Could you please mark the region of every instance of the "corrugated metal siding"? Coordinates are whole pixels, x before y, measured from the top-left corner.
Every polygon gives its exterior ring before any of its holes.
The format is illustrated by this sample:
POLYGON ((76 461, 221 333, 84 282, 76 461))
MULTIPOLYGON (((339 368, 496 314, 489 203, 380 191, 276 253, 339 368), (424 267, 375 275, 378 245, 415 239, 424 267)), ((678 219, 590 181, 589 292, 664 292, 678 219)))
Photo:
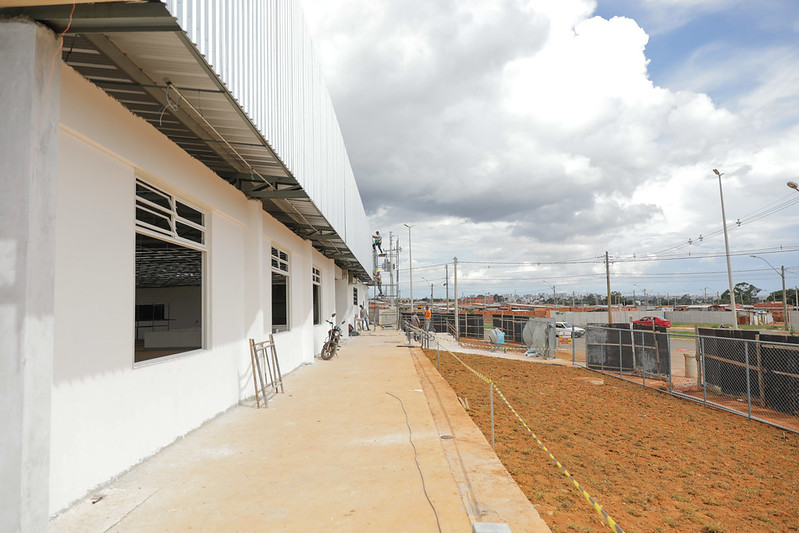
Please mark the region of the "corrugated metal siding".
POLYGON ((371 272, 370 230, 339 126, 300 6, 295 0, 166 0, 167 7, 192 41, 278 156, 367 271, 371 272))

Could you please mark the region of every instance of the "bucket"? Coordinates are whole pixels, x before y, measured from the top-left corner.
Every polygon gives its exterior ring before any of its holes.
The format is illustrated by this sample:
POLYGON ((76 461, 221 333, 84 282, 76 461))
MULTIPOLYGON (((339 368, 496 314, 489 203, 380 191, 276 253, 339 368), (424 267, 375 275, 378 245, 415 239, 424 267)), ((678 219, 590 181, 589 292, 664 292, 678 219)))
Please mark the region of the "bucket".
POLYGON ((697 359, 695 355, 687 353, 683 353, 684 358, 685 376, 688 378, 693 378, 697 377, 697 359))

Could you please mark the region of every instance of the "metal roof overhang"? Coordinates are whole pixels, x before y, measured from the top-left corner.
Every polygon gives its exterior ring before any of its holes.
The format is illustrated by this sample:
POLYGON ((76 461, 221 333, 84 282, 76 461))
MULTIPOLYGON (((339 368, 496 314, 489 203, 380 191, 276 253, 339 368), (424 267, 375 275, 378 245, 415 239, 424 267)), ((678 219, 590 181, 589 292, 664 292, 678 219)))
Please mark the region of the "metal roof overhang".
POLYGON ((282 162, 236 100, 162 3, 154 1, 137 3, 120 2, 91 4, 66 5, 28 6, 0 9, 0 17, 26 16, 49 27, 58 34, 64 33, 62 60, 118 101, 133 113, 141 117, 222 178, 243 192, 248 197, 262 202, 263 209, 303 239, 311 240, 315 248, 363 281, 369 281, 369 274, 282 162))

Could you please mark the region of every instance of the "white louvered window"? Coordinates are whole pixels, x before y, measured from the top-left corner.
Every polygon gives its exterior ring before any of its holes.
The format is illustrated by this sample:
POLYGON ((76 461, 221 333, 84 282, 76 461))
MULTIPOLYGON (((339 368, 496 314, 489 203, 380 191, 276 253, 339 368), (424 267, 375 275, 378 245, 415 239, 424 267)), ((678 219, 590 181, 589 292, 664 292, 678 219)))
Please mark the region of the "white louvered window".
POLYGON ((137 179, 135 201, 135 323, 134 364, 201 349, 204 341, 203 292, 206 243, 205 214, 199 209, 161 189, 137 179))

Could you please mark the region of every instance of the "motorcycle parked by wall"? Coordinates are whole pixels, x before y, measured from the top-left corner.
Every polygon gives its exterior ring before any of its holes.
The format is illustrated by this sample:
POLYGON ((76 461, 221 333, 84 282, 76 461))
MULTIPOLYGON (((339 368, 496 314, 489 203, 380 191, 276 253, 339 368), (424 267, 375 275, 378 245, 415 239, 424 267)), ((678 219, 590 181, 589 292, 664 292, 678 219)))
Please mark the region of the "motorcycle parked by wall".
MULTIPOLYGON (((325 320, 330 326, 327 338, 324 343, 320 355, 323 360, 329 360, 337 353, 340 346, 340 342, 342 333, 340 326, 329 320, 325 320)), ((333 313, 332 318, 335 318, 335 313, 333 313)))

